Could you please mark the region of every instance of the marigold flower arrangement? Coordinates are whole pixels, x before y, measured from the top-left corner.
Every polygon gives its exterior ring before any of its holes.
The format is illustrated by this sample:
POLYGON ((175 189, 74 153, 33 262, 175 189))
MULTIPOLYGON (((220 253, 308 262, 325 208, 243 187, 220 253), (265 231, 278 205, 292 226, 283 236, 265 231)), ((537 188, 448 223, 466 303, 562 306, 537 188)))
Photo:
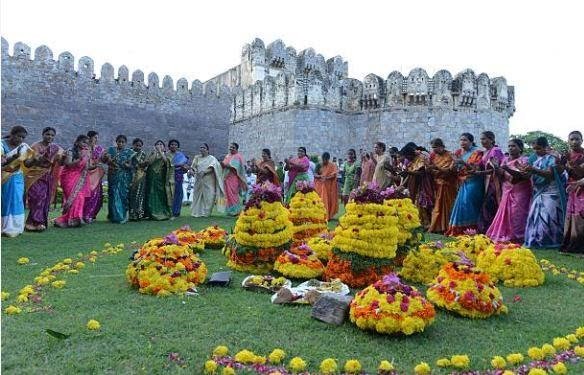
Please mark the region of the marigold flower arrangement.
POLYGON ((403 283, 396 274, 392 273, 357 293, 350 305, 350 319, 360 328, 366 330, 374 330, 380 333, 389 334, 401 334, 410 335, 416 332, 421 332, 435 320, 435 310, 432 304, 426 300, 417 289, 403 283))
POLYGON ((174 293, 183 293, 204 282, 207 272, 206 266, 188 246, 181 245, 176 235, 172 233, 164 238, 156 238, 149 241, 135 254, 134 259, 127 267, 126 276, 131 285, 138 288, 140 293, 164 296, 174 293))
POLYGON ((281 204, 281 192, 279 187, 267 182, 260 185, 253 185, 251 198, 247 203, 245 209, 239 216, 236 222, 233 236, 229 238, 225 246, 224 253, 229 259, 227 265, 236 270, 254 273, 267 273, 272 269, 275 261, 280 254, 289 248, 292 237, 292 223, 289 219, 288 210, 281 204))
POLYGON ((228 234, 227 231, 221 228, 217 225, 213 225, 206 228, 197 233, 202 237, 204 244, 205 248, 212 249, 220 249, 224 247, 227 239, 228 234))
POLYGON ((434 282, 427 291, 427 296, 429 300, 438 306, 466 317, 475 318, 486 318, 496 314, 507 313, 507 308, 503 303, 502 296, 499 290, 491 280, 489 275, 476 267, 467 259, 462 255, 462 260, 458 262, 444 264, 434 282))
POLYGON ((324 267, 322 263, 310 248, 307 245, 303 244, 293 248, 289 251, 284 251, 277 259, 274 265, 274 269, 287 277, 299 279, 307 279, 318 278, 324 273, 324 267))
POLYGON ((339 278, 345 283, 353 287, 363 287, 376 281, 391 270, 392 258, 396 256, 398 232, 398 216, 395 208, 384 204, 384 197, 374 184, 353 190, 350 196, 351 201, 346 206, 346 212, 339 220, 339 225, 335 230, 335 235, 332 241, 333 254, 327 265, 325 275, 327 279, 339 278))
POLYGON ((460 259, 456 251, 446 247, 439 241, 420 244, 417 249, 409 252, 404 261, 400 274, 406 280, 428 284, 435 279, 443 265, 452 261, 456 261, 460 259))
MULTIPOLYGON (((208 236, 207 233, 193 231, 188 225, 186 225, 172 232, 177 238, 179 243, 179 244, 187 246, 194 252, 198 253, 203 251, 206 245, 205 241, 208 236)), ((221 248, 224 244, 224 241, 221 245, 221 248)))
POLYGON ((456 236, 455 241, 447 242, 446 247, 451 249, 461 251, 469 258, 475 263, 478 255, 478 254, 488 249, 493 243, 490 238, 484 235, 479 234, 456 236))
POLYGON ((419 216, 419 211, 410 198, 394 198, 394 194, 392 192, 392 188, 389 188, 382 192, 385 198, 384 203, 387 206, 395 208, 398 216, 398 227, 399 231, 398 236, 398 246, 402 246, 407 244, 409 240, 414 239, 414 234, 415 230, 421 227, 421 222, 419 216))
POLYGON ((506 243, 498 243, 490 246, 484 251, 478 254, 477 259, 477 267, 483 270, 489 274, 494 282, 502 280, 507 287, 530 287, 542 285, 545 279, 545 276, 532 251, 526 248, 516 244, 506 243))
POLYGON ((290 201, 289 208, 290 215, 289 216, 290 220, 293 224, 293 240, 296 245, 306 241, 310 238, 327 231, 327 216, 325 208, 321 198, 315 191, 312 184, 305 181, 299 181, 296 186, 297 191, 290 201))
POLYGON ((307 243, 307 244, 315 253, 319 259, 326 262, 332 255, 332 239, 334 236, 334 232, 326 232, 321 234, 316 237, 310 238, 307 243))

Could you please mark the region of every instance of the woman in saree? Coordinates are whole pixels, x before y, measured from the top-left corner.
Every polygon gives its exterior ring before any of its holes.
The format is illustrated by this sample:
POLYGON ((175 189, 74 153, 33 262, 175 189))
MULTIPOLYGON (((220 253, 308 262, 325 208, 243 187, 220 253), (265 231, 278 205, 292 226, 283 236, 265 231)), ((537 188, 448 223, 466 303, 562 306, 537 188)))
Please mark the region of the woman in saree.
POLYGON ((204 142, 200 147, 200 155, 195 156, 191 165, 191 173, 196 176, 192 194, 193 198, 191 209, 191 215, 194 217, 209 217, 211 214, 217 199, 224 195, 223 184, 223 171, 220 163, 215 157, 209 154, 209 146, 204 142))
POLYGON ((171 139, 168 143, 169 154, 174 168, 174 192, 172 208, 172 216, 176 217, 180 216, 184 195, 183 186, 184 174, 189 170, 188 163, 188 157, 180 151, 180 142, 175 139, 171 139))
POLYGON ((315 190, 322 200, 327 213, 327 220, 331 220, 337 213, 339 208, 338 201, 338 186, 337 179, 338 169, 336 165, 330 161, 330 155, 327 151, 322 154, 322 162, 315 174, 315 190))
POLYGON ((447 151, 441 138, 436 138, 431 141, 431 145, 432 151, 429 158, 429 164, 427 168, 429 172, 433 177, 433 182, 435 189, 435 196, 430 225, 428 231, 435 233, 443 233, 448 229, 448 225, 452 209, 457 193, 457 178, 454 169, 454 158, 451 152, 447 151))
POLYGON ((500 168, 495 165, 495 172, 503 179, 502 190, 502 194, 498 209, 491 225, 487 230, 486 235, 496 242, 506 242, 523 243, 525 232, 525 228, 529 211, 532 190, 531 183, 528 175, 520 170, 527 165, 528 159, 522 153, 524 149, 524 143, 519 139, 511 139, 508 144, 508 148, 509 156, 502 161, 500 168))
POLYGON ((271 151, 266 148, 262 150, 262 157, 261 161, 256 162, 252 164, 252 170, 257 176, 257 182, 255 183, 261 184, 265 182, 269 182, 275 185, 280 186, 280 180, 277 173, 274 162, 271 157, 271 151))
POLYGON ((574 131, 569 134, 568 141, 570 149, 566 158, 566 169, 568 173, 568 190, 567 209, 564 230, 564 237, 561 249, 562 252, 578 253, 584 253, 584 187, 578 185, 578 181, 584 178, 584 149, 582 146, 582 133, 578 131, 574 131))
POLYGON ((361 167, 362 169, 360 179, 360 184, 369 184, 373 180, 373 176, 375 171, 375 163, 372 158, 370 153, 366 152, 361 157, 361 167))
POLYGON ((62 215, 55 219, 54 225, 61 228, 76 227, 80 226, 83 222, 85 200, 91 192, 89 186, 88 177, 88 173, 91 168, 95 167, 91 165, 90 156, 90 152, 88 144, 89 138, 85 135, 79 135, 76 140, 72 149, 67 151, 65 155, 64 165, 61 171, 61 176, 60 180, 63 191, 63 196, 62 215))
POLYGON ((99 137, 98 132, 92 130, 87 133, 89 139, 89 143, 91 163, 96 168, 89 170, 88 174, 90 194, 86 198, 84 209, 84 219, 85 223, 90 223, 94 221, 102 207, 103 201, 103 195, 102 180, 105 174, 105 168, 102 159, 105 154, 105 150, 102 146, 97 144, 99 137))
POLYGON ((132 143, 132 150, 134 151, 134 155, 131 160, 132 176, 132 180, 130 184, 129 199, 129 220, 134 221, 142 220, 146 217, 145 206, 146 184, 146 169, 148 165, 146 154, 142 149, 143 147, 143 141, 139 138, 135 138, 132 143))
POLYGON ((127 138, 124 134, 116 136, 116 146, 109 147, 106 156, 106 160, 109 166, 108 173, 108 219, 114 223, 124 223, 128 220, 130 182, 132 182, 132 159, 136 153, 132 149, 126 148, 127 138))
POLYGON ((474 143, 474 137, 469 133, 463 133, 460 137, 460 144, 461 148, 455 151, 455 166, 458 176, 459 184, 459 188, 455 202, 452 210, 448 229, 445 235, 452 236, 463 235, 466 231, 476 231, 482 205, 482 201, 484 196, 484 181, 483 176, 476 173, 480 168, 483 154, 474 143))
POLYGON ((27 204, 29 211, 25 227, 26 231, 43 231, 47 228, 48 224, 49 211, 53 196, 53 192, 58 184, 61 157, 64 151, 61 147, 53 142, 56 135, 56 130, 52 127, 45 127, 42 132, 42 141, 34 143, 31 147, 35 154, 34 158, 28 159, 24 164, 26 168, 25 179, 27 195, 27 204))
POLYGON ((400 152, 408 161, 405 171, 407 180, 405 183, 409 192, 411 199, 418 209, 421 222, 425 230, 429 228, 431 220, 434 201, 434 187, 431 174, 426 171, 426 164, 430 163, 426 157, 427 153, 425 154, 417 150, 417 146, 411 142, 403 148, 400 152))
POLYGON ((24 196, 25 185, 23 171, 23 162, 33 155, 32 154, 29 146, 23 142, 27 135, 26 129, 21 126, 15 126, 11 128, 9 135, 2 140, 2 146, 1 159, 2 163, 1 210, 1 217, 2 235, 10 237, 16 237, 24 231, 25 221, 24 196))
POLYGON ((386 150, 386 145, 382 142, 376 142, 374 145, 374 154, 373 159, 375 163, 375 168, 372 180, 373 183, 374 181, 381 190, 385 189, 393 184, 393 176, 392 172, 393 168, 393 160, 390 156, 385 154, 386 150))
POLYGON ((242 156, 238 151, 239 145, 236 143, 231 143, 229 147, 229 152, 221 163, 223 170, 223 180, 225 196, 225 212, 231 216, 237 216, 242 208, 240 201, 240 192, 247 190, 247 185, 244 160, 242 156))
POLYGON ((481 213, 478 224, 478 233, 485 233, 492 223, 497 212, 502 193, 502 177, 497 173, 495 173, 495 169, 498 169, 504 158, 504 155, 500 148, 496 145, 494 132, 486 131, 481 134, 480 138, 481 144, 484 149, 481 165, 481 170, 476 173, 484 175, 485 193, 481 209, 481 213))
POLYGON ((349 196, 352 190, 358 187, 360 182, 361 174, 361 165, 356 159, 356 151, 353 149, 349 149, 347 153, 347 159, 344 165, 344 180, 341 191, 341 196, 344 204, 347 204, 349 196))
POLYGON ((299 147, 297 151, 297 158, 290 158, 285 160, 285 165, 284 170, 288 171, 288 185, 286 186, 285 203, 288 204, 296 192, 296 183, 300 181, 309 181, 308 173, 309 165, 309 160, 306 154, 306 147, 299 147))
POLYGON ((175 177, 171 157, 167 155, 165 145, 161 139, 155 142, 154 150, 150 154, 147 161, 148 165, 146 172, 146 216, 153 220, 167 220, 172 217, 172 205, 174 197, 174 185, 175 177))
POLYGON ((566 200, 564 183, 557 166, 556 157, 547 152, 549 145, 547 138, 539 136, 532 146, 535 154, 530 157, 527 165, 523 167, 523 171, 530 174, 533 188, 533 193, 525 230, 525 246, 531 248, 559 248, 562 243, 565 218, 566 200))

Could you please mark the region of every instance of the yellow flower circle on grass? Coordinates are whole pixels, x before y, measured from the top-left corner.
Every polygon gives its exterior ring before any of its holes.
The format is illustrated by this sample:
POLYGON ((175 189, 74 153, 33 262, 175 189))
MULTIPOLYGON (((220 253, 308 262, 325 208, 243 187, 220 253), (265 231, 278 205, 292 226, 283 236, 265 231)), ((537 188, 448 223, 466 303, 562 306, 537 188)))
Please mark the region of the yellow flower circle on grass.
POLYGON ((20 257, 17 261, 18 264, 23 265, 28 264, 30 262, 29 258, 25 257, 20 257))
POLYGON ((96 320, 92 319, 88 321, 87 325, 87 329, 92 330, 99 330, 101 327, 100 323, 96 320))

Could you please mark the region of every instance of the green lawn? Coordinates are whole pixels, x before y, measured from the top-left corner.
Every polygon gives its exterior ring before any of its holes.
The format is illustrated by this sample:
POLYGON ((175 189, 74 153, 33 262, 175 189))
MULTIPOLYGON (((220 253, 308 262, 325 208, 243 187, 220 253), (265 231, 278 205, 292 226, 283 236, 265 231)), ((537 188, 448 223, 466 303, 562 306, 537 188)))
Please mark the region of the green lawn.
MULTIPOLYGON (((473 368, 487 369, 492 356, 526 351, 529 347, 551 342, 554 337, 569 334, 584 323, 584 287, 562 275, 554 276, 547 272, 545 285, 538 288, 516 289, 500 287, 511 312, 505 316, 473 321, 440 311, 434 324, 424 332, 410 337, 389 337, 361 331, 348 321, 339 327, 312 320, 308 306, 284 306, 270 304, 270 296, 242 290, 240 284, 245 274, 234 272, 234 283, 228 288, 199 287, 199 296, 159 298, 141 295, 128 287, 124 275, 131 249, 115 255, 99 257, 95 264, 89 264, 77 275, 65 276, 68 285, 62 289, 45 288, 42 304, 51 308, 42 311, 11 316, 2 313, 2 371, 9 373, 201 373, 201 366, 216 345, 226 345, 234 352, 245 348, 266 356, 275 347, 283 348, 290 358, 298 355, 308 361, 311 369, 315 372, 321 360, 328 357, 337 358, 341 364, 347 359, 358 358, 366 370, 375 370, 380 360, 388 359, 407 374, 422 359, 435 368, 435 359, 462 353, 470 355, 473 368), (86 330, 85 325, 90 318, 100 321, 103 328, 97 332, 86 330), (72 335, 67 340, 58 340, 45 333, 45 328, 72 335), (178 353, 185 363, 183 368, 167 358, 170 352, 178 353), (520 296, 520 302, 513 302, 515 296, 520 296)), ((28 284, 45 268, 66 257, 75 257, 77 253, 101 249, 104 242, 119 243, 142 242, 154 236, 160 236, 185 224, 199 230, 211 224, 218 224, 229 231, 234 224, 234 219, 222 217, 199 219, 184 216, 173 221, 129 223, 118 225, 100 221, 79 229, 50 229, 44 233, 27 233, 15 239, 2 238, 2 290, 11 293, 10 300, 3 302, 3 309, 14 301, 19 289, 28 284), (21 266, 15 261, 22 256, 30 257, 30 264, 21 266)), ((584 259, 550 251, 536 251, 537 257, 544 257, 556 265, 584 271, 584 259)), ((210 273, 225 269, 225 261, 218 250, 207 250, 202 256, 210 273)), ((584 367, 581 363, 569 366, 571 373, 584 373, 584 367)))

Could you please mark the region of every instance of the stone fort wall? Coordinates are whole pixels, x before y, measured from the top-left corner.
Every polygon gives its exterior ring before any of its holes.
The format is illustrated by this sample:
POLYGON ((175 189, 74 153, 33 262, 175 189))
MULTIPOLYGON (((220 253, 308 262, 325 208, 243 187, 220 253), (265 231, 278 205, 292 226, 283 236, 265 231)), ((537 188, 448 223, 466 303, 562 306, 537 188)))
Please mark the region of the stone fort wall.
POLYGON ((80 58, 75 71, 73 54, 64 51, 54 60, 52 51, 46 46, 37 47, 32 58, 30 47, 22 43, 16 43, 10 56, 8 42, 2 37, 1 61, 2 65, 1 83, 2 97, 1 109, 2 133, 6 134, 12 125, 19 124, 25 126, 29 132, 27 142, 32 143, 40 139, 42 127, 52 126, 57 129, 57 143, 69 148, 77 135, 92 130, 98 130, 103 145, 111 145, 117 134, 125 134, 130 142, 135 136, 144 139, 146 149, 150 149, 156 140, 176 138, 181 142, 181 148, 192 157, 202 142, 208 143, 213 153, 219 155, 226 154, 232 97, 230 88, 210 83, 204 84, 197 80, 189 84, 183 77, 174 83, 171 77, 165 76, 160 83, 157 73, 150 73, 146 80, 142 71, 136 70, 130 75, 127 67, 120 66, 115 75, 113 65, 106 63, 101 67, 100 76, 96 77, 93 60, 88 57, 80 58))

